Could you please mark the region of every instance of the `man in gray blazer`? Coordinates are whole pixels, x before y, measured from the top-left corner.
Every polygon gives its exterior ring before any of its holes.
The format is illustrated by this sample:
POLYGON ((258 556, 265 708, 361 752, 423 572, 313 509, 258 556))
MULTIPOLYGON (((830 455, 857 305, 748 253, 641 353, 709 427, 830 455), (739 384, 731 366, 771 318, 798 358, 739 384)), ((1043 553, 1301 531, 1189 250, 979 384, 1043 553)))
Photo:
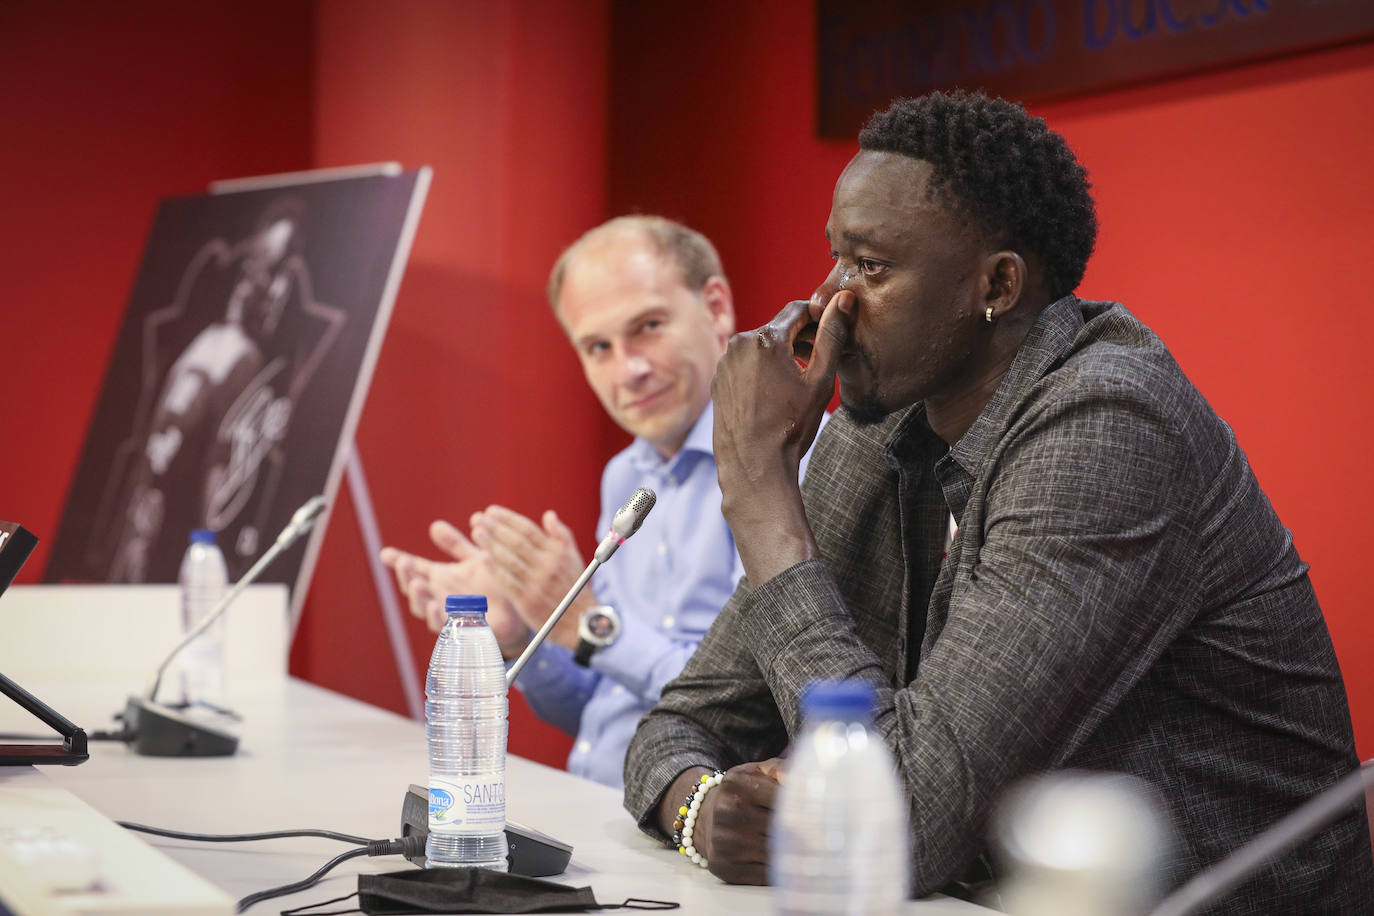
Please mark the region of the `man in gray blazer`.
MULTIPOLYGON (((626 806, 648 833, 668 839, 679 802, 704 772, 726 771, 699 811, 693 842, 713 873, 730 882, 763 883, 777 758, 800 730, 800 691, 816 678, 862 678, 877 687, 876 724, 895 753, 909 803, 914 893, 946 888, 983 857, 990 810, 1012 783, 1035 772, 1070 767, 1131 773, 1158 788, 1182 843, 1169 881, 1179 884, 1357 766, 1344 683, 1306 570, 1234 438, 1152 332, 1120 305, 1074 297, 1096 238, 1096 216, 1085 173, 1061 138, 1017 105, 972 94, 933 94, 875 114, 836 186, 827 231, 835 266, 809 302, 792 302, 768 326, 733 338, 714 379, 715 449, 725 512, 747 575, 692 659, 641 724, 626 759, 626 806), (797 460, 812 441, 837 377, 844 406, 818 438, 804 486, 797 487, 797 460)), ((1370 841, 1362 811, 1352 812, 1236 890, 1216 912, 1363 912, 1374 896, 1370 841)))

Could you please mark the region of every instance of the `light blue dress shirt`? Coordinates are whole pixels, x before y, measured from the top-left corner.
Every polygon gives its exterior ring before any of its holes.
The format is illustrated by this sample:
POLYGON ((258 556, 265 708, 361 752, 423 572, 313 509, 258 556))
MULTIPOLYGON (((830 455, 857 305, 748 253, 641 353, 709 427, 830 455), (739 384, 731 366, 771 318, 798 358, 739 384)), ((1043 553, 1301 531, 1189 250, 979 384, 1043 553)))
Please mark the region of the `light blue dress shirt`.
POLYGON ((593 576, 590 586, 599 602, 616 608, 623 625, 616 642, 593 655, 589 668, 576 665, 569 650, 548 640, 536 651, 516 682, 537 715, 576 737, 567 765, 568 772, 617 788, 622 787, 624 756, 639 719, 656 703, 664 685, 678 675, 743 574, 734 539, 720 511, 721 498, 712 447, 713 409, 708 403, 678 454, 664 461, 647 441, 638 439, 611 459, 603 473, 597 539, 609 529, 611 518, 637 488, 645 485, 657 493, 657 503, 642 525, 593 576))

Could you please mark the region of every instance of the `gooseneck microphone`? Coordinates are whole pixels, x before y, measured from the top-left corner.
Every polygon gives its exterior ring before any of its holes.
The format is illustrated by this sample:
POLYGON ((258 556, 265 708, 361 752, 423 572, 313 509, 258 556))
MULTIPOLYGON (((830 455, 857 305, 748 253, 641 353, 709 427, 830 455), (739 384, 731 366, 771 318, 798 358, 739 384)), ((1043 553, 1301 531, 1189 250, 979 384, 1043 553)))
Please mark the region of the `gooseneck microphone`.
POLYGON ((506 680, 508 687, 512 684, 531 656, 548 635, 589 580, 597 568, 614 554, 621 544, 638 530, 656 502, 656 494, 650 488, 640 487, 614 515, 610 528, 594 552, 593 558, 558 605, 521 654, 506 672, 506 680))
POLYGON ((167 655, 158 668, 147 690, 147 699, 154 702, 167 666, 181 651, 214 623, 245 588, 254 581, 275 558, 302 536, 310 531, 326 507, 326 501, 322 495, 316 495, 298 508, 271 546, 219 601, 214 607, 167 655))
POLYGON ((216 604, 208 614, 174 646, 162 661, 143 696, 130 696, 124 712, 125 737, 138 753, 157 756, 220 756, 234 754, 239 739, 231 733, 196 722, 156 702, 156 696, 167 668, 180 652, 220 618, 242 591, 257 578, 274 559, 314 527, 327 505, 325 498, 317 494, 297 510, 271 546, 216 604))

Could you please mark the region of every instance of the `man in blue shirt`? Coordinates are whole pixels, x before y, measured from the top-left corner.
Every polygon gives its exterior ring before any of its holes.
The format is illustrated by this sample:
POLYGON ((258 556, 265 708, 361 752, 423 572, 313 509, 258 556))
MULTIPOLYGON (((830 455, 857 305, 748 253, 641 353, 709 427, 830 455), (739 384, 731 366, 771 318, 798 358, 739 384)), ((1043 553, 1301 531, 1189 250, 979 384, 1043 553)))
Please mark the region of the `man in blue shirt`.
MULTIPOLYGON (((614 562, 602 566, 522 672, 517 683, 538 715, 577 738, 568 763, 569 772, 620 788, 625 751, 639 718, 654 705, 664 684, 677 675, 743 574, 732 536, 722 516, 712 446, 711 380, 734 326, 733 297, 713 245, 700 233, 660 217, 627 215, 590 230, 564 252, 551 271, 548 300, 581 361, 588 382, 611 417, 636 440, 611 460, 602 475, 599 537, 615 512, 640 485, 654 489, 659 500, 637 534, 622 545, 614 562)), ((442 521, 431 526, 431 538, 454 562, 437 563, 387 547, 382 553, 415 612, 436 629, 443 624, 442 600, 447 593, 470 592, 489 596, 489 618, 508 661, 520 653, 586 565, 571 532, 551 509, 537 522, 502 506, 472 514, 469 535, 442 521)))

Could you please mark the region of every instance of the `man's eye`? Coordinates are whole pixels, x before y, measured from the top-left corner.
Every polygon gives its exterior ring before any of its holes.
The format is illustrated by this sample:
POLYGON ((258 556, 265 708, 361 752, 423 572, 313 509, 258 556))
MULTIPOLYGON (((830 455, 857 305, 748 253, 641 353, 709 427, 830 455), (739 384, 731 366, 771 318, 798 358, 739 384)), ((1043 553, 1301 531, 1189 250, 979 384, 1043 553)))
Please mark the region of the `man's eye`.
POLYGON ((860 258, 857 263, 861 271, 867 276, 876 276, 885 269, 885 265, 867 258, 860 258))
POLYGON ((585 350, 588 356, 599 356, 608 351, 609 345, 605 342, 594 342, 586 346, 585 350))

